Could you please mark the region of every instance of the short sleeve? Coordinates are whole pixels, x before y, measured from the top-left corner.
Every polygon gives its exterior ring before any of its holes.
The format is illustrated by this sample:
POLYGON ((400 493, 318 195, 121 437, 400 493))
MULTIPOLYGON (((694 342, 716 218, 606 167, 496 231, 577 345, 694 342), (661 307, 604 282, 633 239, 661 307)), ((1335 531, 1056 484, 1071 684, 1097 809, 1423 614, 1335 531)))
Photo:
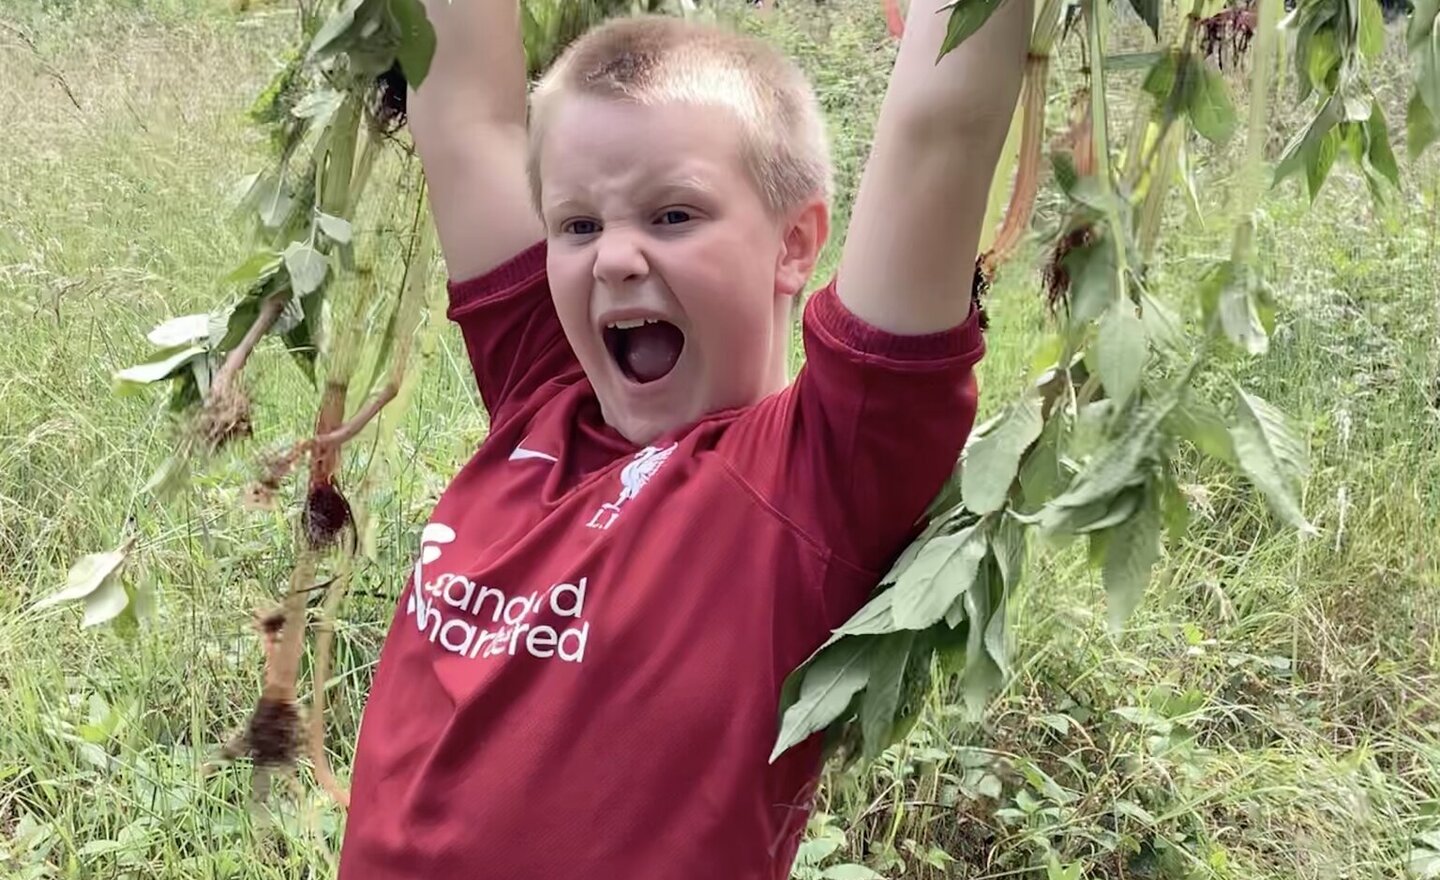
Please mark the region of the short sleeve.
POLYGON ((725 451, 735 471, 782 516, 848 564, 879 574, 913 535, 924 510, 952 472, 975 419, 978 393, 974 370, 985 351, 977 310, 954 329, 926 335, 895 335, 873 327, 850 312, 839 299, 833 281, 808 301, 802 326, 806 361, 792 386, 757 406, 728 437, 725 451))
POLYGON ((546 267, 546 243, 542 240, 486 273, 467 280, 450 282, 448 316, 460 329, 484 405, 493 425, 503 420, 512 404, 522 402, 546 383, 571 375, 579 376, 580 367, 565 337, 550 296, 546 267))

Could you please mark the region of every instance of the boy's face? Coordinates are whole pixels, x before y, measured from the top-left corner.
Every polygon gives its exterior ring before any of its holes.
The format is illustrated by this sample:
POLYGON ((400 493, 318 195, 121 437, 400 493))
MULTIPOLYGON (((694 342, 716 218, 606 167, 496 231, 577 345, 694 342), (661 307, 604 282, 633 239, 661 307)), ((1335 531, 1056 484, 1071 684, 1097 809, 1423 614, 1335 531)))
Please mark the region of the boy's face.
POLYGON ((564 331, 598 396, 606 422, 639 445, 712 412, 752 404, 784 386, 788 303, 804 284, 825 231, 824 205, 820 201, 785 218, 772 217, 743 165, 739 125, 727 111, 686 105, 648 107, 580 95, 565 95, 552 112, 541 149, 542 212, 547 231, 549 284, 564 331), (818 236, 819 242, 805 242, 805 227, 818 236))

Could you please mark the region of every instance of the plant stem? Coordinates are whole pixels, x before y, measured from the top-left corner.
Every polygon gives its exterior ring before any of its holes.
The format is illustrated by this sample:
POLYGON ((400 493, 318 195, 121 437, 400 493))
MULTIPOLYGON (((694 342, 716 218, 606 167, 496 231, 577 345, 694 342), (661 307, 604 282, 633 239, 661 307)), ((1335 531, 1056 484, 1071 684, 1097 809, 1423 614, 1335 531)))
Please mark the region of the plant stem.
POLYGON ((255 321, 237 346, 228 353, 224 362, 215 375, 211 385, 211 398, 231 387, 258 343, 274 324, 284 309, 286 302, 285 296, 278 293, 265 300, 255 321))

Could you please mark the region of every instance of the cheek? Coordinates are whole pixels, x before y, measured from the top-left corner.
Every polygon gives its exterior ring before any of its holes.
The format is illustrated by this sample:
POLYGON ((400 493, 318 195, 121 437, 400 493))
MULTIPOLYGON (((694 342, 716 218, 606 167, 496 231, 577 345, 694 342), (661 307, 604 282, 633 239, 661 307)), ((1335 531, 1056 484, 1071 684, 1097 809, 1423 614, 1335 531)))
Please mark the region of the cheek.
POLYGON ((584 259, 573 256, 556 256, 553 249, 547 264, 547 274, 553 302, 563 327, 571 338, 572 346, 582 342, 588 336, 582 332, 589 324, 589 300, 591 275, 588 264, 584 259))

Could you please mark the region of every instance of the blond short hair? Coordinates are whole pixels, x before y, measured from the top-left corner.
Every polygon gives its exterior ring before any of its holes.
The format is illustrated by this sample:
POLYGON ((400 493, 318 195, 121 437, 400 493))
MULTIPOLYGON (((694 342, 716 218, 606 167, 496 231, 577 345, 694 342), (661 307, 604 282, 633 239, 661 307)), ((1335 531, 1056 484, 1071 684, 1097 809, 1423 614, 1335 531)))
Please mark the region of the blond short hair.
POLYGON ((819 196, 828 202, 833 182, 826 127, 812 86, 797 66, 765 41, 716 26, 663 16, 637 16, 614 19, 593 29, 566 49, 532 92, 528 168, 532 198, 538 211, 541 201, 539 155, 549 110, 564 94, 581 94, 642 105, 685 103, 730 109, 742 127, 743 160, 766 206, 776 215, 819 196))

